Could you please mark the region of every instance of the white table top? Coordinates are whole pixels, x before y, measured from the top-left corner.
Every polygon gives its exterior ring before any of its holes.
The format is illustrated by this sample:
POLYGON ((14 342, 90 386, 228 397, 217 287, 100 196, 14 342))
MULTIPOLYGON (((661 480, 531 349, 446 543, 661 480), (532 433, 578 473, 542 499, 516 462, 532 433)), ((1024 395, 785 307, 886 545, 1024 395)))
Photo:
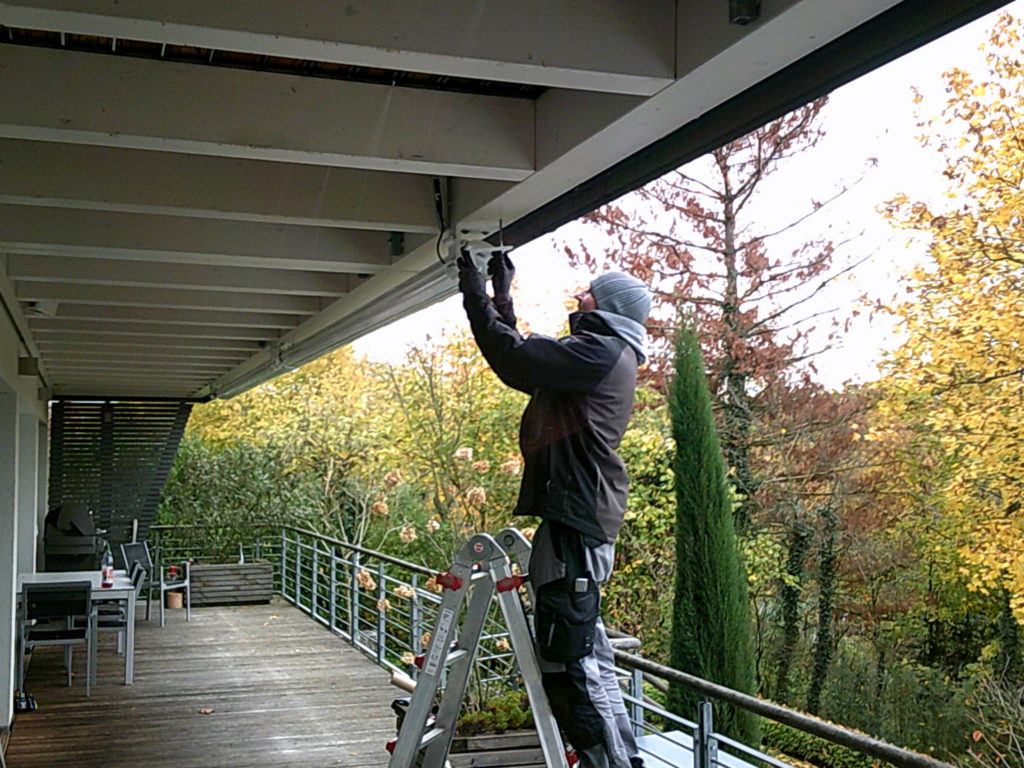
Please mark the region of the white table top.
POLYGON ((125 571, 121 570, 115 571, 114 584, 111 588, 102 588, 102 574, 100 570, 89 571, 47 572, 19 573, 17 579, 17 592, 21 593, 23 584, 51 584, 71 582, 91 581, 94 599, 98 599, 108 595, 120 598, 126 597, 125 593, 134 591, 134 586, 125 571))

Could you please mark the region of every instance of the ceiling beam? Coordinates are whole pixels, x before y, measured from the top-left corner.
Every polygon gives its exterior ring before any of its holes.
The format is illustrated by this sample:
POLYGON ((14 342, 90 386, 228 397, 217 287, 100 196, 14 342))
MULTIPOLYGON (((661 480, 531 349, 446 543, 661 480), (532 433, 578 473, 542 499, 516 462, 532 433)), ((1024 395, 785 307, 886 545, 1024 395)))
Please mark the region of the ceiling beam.
POLYGON ((86 349, 88 344, 95 344, 104 347, 122 346, 122 348, 136 346, 149 347, 154 350, 161 349, 165 345, 179 349, 191 348, 213 350, 248 351, 250 355, 264 348, 264 342, 250 340, 209 337, 160 336, 139 334, 131 335, 110 335, 100 338, 95 336, 83 338, 75 334, 46 334, 40 336, 40 348, 44 351, 44 355, 54 348, 74 349, 86 349))
POLYGON ((244 359, 244 353, 232 353, 225 351, 214 352, 206 350, 186 350, 170 351, 164 350, 136 351, 115 347, 106 347, 97 341, 88 351, 77 347, 55 347, 47 350, 47 360, 56 363, 82 361, 95 361, 113 365, 129 364, 139 361, 195 363, 205 363, 213 365, 244 359))
MULTIPOLYGON (((184 216, 284 224, 293 224, 436 234, 438 224, 429 176, 275 162, 0 138, 0 167, 4 180, 0 193, 0 203, 9 203, 184 216)), ((491 181, 494 196, 509 185, 491 181)))
POLYGON ((46 359, 53 365, 71 367, 81 365, 91 365, 99 362, 106 366, 143 366, 157 364, 164 364, 199 369, 225 369, 234 365, 232 357, 219 357, 215 358, 195 356, 180 356, 168 354, 136 354, 108 352, 99 353, 93 352, 84 353, 80 351, 60 349, 46 353, 46 359))
MULTIPOLYGON (((387 234, 380 232, 321 227, 229 221, 172 216, 11 205, 0 205, 0 250, 17 254, 130 259, 136 261, 167 262, 228 266, 369 274, 383 271, 390 263, 387 234)), ((407 238, 407 247, 413 247, 429 239, 425 234, 407 238)))
POLYGON ((326 302, 318 297, 217 291, 213 290, 164 290, 152 288, 137 288, 129 292, 117 287, 96 285, 77 285, 25 280, 15 281, 15 294, 21 302, 51 299, 60 302, 66 301, 117 306, 155 307, 204 310, 209 309, 266 312, 310 316, 315 315, 322 309, 326 302))
POLYGON ((71 353, 154 354, 177 356, 194 355, 198 357, 245 359, 263 347, 259 342, 229 341, 214 339, 193 339, 188 342, 164 339, 141 345, 123 337, 115 337, 103 341, 93 340, 76 340, 70 343, 54 339, 40 339, 38 346, 46 355, 71 353))
MULTIPOLYGON (((158 372, 172 372, 176 374, 186 373, 199 376, 214 376, 230 368, 230 364, 196 363, 179 361, 137 360, 131 362, 131 370, 135 372, 149 371, 158 372)), ((51 364, 54 372, 58 375, 71 372, 88 371, 117 375, 120 370, 125 370, 123 365, 100 360, 54 360, 51 364)))
POLYGON ((298 316, 250 312, 224 312, 213 310, 184 310, 96 305, 71 303, 59 303, 53 316, 58 319, 101 320, 119 323, 152 322, 182 325, 209 325, 290 329, 303 320, 298 316))
POLYGON ((231 14, 225 6, 200 3, 181 7, 158 0, 134 0, 128 4, 111 0, 17 0, 0 4, 0 21, 9 25, 187 45, 387 69, 443 74, 455 77, 540 84, 550 87, 650 95, 673 78, 675 55, 675 4, 661 0, 589 0, 583 3, 566 0, 519 0, 509 3, 482 3, 477 0, 350 0, 342 5, 332 0, 308 0, 298 5, 271 0, 250 0, 231 14))
POLYGON ((89 372, 67 372, 55 381, 55 393, 61 393, 85 385, 101 389, 105 386, 108 390, 118 385, 120 391, 133 394, 152 394, 163 391, 169 386, 178 384, 178 390, 193 391, 206 383, 207 377, 202 375, 174 374, 163 375, 149 372, 137 374, 125 373, 113 376, 89 372))
POLYGON ((0 45, 0 70, 4 70, 5 92, 0 104, 0 137, 29 139, 447 176, 459 176, 518 181, 533 171, 534 145, 533 102, 522 99, 443 92, 102 55, 74 51, 0 45), (47 83, 47 98, 39 98, 38 83, 47 83))
POLYGON ((114 378, 125 381, 130 380, 136 380, 145 381, 152 378, 190 382, 205 379, 208 374, 179 372, 170 369, 163 371, 149 371, 143 372, 126 369, 115 373, 112 377, 110 372, 83 372, 75 374, 65 374, 63 378, 68 378, 72 375, 77 379, 88 379, 110 380, 114 378))
MULTIPOLYGON (((116 390, 114 387, 98 385, 72 387, 54 387, 53 396, 58 398, 73 399, 123 399, 128 400, 144 398, 148 399, 197 401, 191 394, 194 390, 184 386, 178 387, 137 387, 129 389, 119 386, 116 390)), ((207 398, 202 398, 199 401, 203 401, 207 398)))
POLYGON ((168 325, 157 323, 137 323, 131 325, 98 321, 34 319, 29 322, 35 338, 50 336, 65 338, 79 338, 83 335, 95 337, 98 341, 110 336, 150 336, 196 338, 235 339, 265 341, 277 339, 281 334, 278 330, 253 327, 249 328, 168 325))
POLYGON ((212 287, 233 292, 305 296, 339 297, 346 294, 353 287, 349 275, 291 270, 273 270, 173 263, 135 262, 127 264, 123 260, 90 258, 20 256, 8 256, 7 273, 11 280, 33 280, 64 284, 116 286, 126 288, 205 289, 212 287))

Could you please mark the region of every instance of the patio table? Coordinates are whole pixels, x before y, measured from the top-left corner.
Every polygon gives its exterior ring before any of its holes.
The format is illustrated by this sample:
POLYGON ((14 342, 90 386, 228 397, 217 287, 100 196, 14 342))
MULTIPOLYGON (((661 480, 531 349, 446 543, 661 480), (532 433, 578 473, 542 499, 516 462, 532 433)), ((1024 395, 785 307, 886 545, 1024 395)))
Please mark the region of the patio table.
POLYGON ((94 602, 121 601, 126 602, 127 624, 125 635, 124 663, 125 667, 125 684, 129 685, 133 683, 134 663, 134 649, 136 594, 134 586, 126 571, 122 570, 115 571, 113 587, 102 588, 102 572, 97 570, 83 571, 18 573, 17 580, 18 600, 20 600, 23 584, 53 584, 88 581, 92 582, 92 598, 94 602))

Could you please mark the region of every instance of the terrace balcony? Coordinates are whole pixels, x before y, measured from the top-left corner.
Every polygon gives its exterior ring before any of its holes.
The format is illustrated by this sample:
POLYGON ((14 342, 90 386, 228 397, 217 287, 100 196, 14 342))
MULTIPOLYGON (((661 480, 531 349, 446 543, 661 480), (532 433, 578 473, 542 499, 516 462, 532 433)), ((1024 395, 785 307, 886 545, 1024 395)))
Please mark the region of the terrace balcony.
POLYGON ((278 597, 269 604, 196 609, 187 625, 182 611, 172 612, 165 628, 155 619, 137 623, 134 685, 125 687, 113 635, 101 633, 98 680, 90 699, 84 696, 85 653, 75 653, 75 685, 66 688, 61 648, 37 649, 25 685, 37 699, 39 710, 17 715, 5 759, 11 768, 117 766, 233 768, 239 766, 340 766, 358 768, 380 764, 385 741, 394 736, 394 719, 388 707, 394 695, 385 673, 355 649, 278 597))
MULTIPOLYGON (((219 538, 217 529, 200 526, 174 529, 156 526, 151 533, 158 561, 223 559, 229 551, 235 560, 273 562, 275 595, 270 604, 196 607, 189 622, 173 611, 166 627, 138 617, 134 685, 124 686, 114 636, 101 636, 98 683, 86 699, 83 686, 65 687, 60 649, 37 649, 25 684, 39 702, 39 710, 17 716, 6 755, 8 768, 66 765, 81 768, 288 766, 365 768, 388 765, 384 744, 396 734, 390 703, 400 692, 389 685, 389 676, 417 676, 411 657, 425 648, 440 599, 427 568, 292 527, 262 534, 243 546, 219 538)), ((621 649, 617 653, 626 704, 647 765, 656 768, 749 768, 755 764, 789 768, 789 763, 714 733, 711 704, 739 706, 901 768, 950 768, 946 764, 675 671, 621 649), (668 680, 696 689, 708 698, 690 720, 666 712, 656 701, 668 680)), ((504 690, 516 684, 517 669, 504 630, 493 617, 485 628, 476 663, 476 690, 504 690)), ((452 755, 452 768, 480 765, 544 768, 540 749, 523 749, 514 762, 478 762, 479 757, 452 755)), ((77 675, 85 675, 84 653, 74 664, 77 675)))

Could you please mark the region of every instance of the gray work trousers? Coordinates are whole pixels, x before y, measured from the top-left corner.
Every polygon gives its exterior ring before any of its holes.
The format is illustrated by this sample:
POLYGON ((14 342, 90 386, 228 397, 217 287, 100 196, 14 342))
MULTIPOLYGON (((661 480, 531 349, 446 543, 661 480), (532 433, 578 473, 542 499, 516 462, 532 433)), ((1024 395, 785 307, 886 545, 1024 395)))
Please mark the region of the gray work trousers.
MULTIPOLYGON (((638 756, 637 745, 614 670, 614 657, 602 620, 597 618, 593 652, 578 660, 564 663, 547 661, 537 653, 545 689, 559 725, 575 748, 584 768, 630 768, 630 758, 638 756)), ((610 577, 614 559, 614 545, 594 540, 564 526, 543 521, 534 536, 529 570, 534 589, 566 576, 566 564, 558 554, 565 545, 567 535, 587 539, 582 548, 586 569, 596 583, 603 584, 610 577)))

